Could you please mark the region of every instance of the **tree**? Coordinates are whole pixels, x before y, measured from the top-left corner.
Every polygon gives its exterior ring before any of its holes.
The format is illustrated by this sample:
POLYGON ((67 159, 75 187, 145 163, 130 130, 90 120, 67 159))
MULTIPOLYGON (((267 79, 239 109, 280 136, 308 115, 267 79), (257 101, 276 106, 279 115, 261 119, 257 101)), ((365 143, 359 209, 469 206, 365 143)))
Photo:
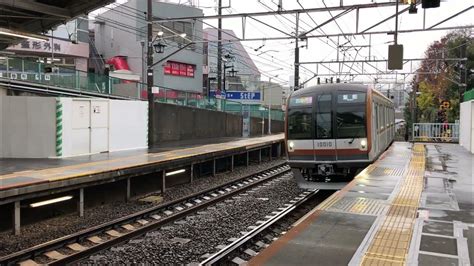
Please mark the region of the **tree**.
MULTIPOLYGON (((425 52, 425 60, 422 61, 416 75, 411 82, 413 88, 418 87, 418 95, 411 94, 411 97, 416 97, 416 108, 418 109, 416 120, 420 122, 448 122, 452 123, 459 118, 459 108, 461 97, 466 88, 470 88, 474 87, 474 75, 470 75, 470 70, 474 69, 474 43, 470 30, 460 30, 451 32, 439 40, 432 43, 425 52), (467 58, 467 61, 451 61, 443 60, 446 58, 467 58), (441 103, 447 101, 450 103, 449 108, 440 110, 441 103)), ((405 120, 410 122, 412 109, 408 112, 405 112, 405 120)))

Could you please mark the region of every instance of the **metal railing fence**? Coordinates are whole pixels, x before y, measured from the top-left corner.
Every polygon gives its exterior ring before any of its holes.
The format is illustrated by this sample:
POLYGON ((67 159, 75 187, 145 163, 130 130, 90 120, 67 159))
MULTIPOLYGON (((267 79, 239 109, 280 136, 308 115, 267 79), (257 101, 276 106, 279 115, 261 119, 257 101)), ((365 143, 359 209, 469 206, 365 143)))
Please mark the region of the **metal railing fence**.
POLYGON ((413 141, 438 142, 455 142, 453 143, 459 142, 459 124, 455 123, 413 123, 412 138, 413 141))
MULTIPOLYGON (((19 57, 2 57, 0 60, 0 80, 5 79, 15 81, 21 81, 56 87, 65 88, 79 92, 94 92, 105 96, 109 95, 118 96, 131 99, 143 100, 147 100, 147 85, 144 83, 116 78, 100 74, 85 72, 62 66, 55 66, 38 61, 34 61, 19 57), (49 73, 45 73, 45 67, 51 67, 53 71, 49 73)), ((241 102, 204 96, 200 93, 185 91, 162 87, 159 87, 159 91, 153 95, 156 102, 160 102, 193 107, 211 110, 222 111, 242 115, 243 105, 241 102)), ((252 110, 251 117, 268 117, 268 108, 261 106, 257 106, 257 111, 252 110)), ((272 110, 271 117, 275 120, 284 120, 284 113, 280 110, 272 110)))

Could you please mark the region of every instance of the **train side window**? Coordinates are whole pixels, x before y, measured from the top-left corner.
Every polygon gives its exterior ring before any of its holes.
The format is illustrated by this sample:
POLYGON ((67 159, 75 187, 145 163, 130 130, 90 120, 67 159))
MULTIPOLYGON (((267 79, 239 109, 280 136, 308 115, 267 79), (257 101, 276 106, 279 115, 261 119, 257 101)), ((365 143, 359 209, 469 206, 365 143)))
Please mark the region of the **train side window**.
POLYGON ((315 116, 316 134, 316 139, 326 139, 333 138, 332 125, 332 94, 324 94, 316 96, 315 116))

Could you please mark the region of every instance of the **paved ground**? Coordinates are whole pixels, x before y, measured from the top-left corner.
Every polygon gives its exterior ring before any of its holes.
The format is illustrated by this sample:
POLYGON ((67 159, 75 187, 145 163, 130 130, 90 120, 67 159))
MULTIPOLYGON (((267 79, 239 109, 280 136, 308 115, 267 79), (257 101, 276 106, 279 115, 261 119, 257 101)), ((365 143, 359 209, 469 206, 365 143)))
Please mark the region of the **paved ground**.
POLYGON ((427 162, 425 174, 425 185, 421 200, 417 222, 416 236, 411 240, 414 241, 409 262, 417 262, 421 265, 473 265, 474 261, 474 156, 458 145, 452 144, 426 144, 426 156, 427 162))
MULTIPOLYGON (((159 163, 201 155, 211 154, 228 150, 239 149, 251 149, 258 146, 265 145, 283 140, 283 134, 278 134, 269 136, 253 138, 223 139, 217 139, 213 144, 200 144, 186 145, 182 143, 169 144, 158 147, 152 151, 145 150, 135 151, 119 152, 107 154, 100 154, 67 159, 39 159, 35 160, 23 159, 10 159, 0 160, 0 191, 19 187, 24 187, 37 184, 42 184, 51 182, 69 180, 81 177, 92 177, 97 174, 106 173, 112 171, 120 171, 136 167, 144 166, 159 163)), ((1 191, 0 193, 0 200, 2 197, 1 191)))
POLYGON ((225 138, 205 139, 181 141, 172 141, 158 144, 152 149, 142 149, 130 151, 124 151, 98 154, 83 156, 78 156, 69 158, 57 159, 53 158, 49 159, 20 159, 0 158, 0 176, 16 172, 32 170, 38 170, 57 167, 73 165, 90 162, 102 161, 115 159, 148 153, 156 153, 182 149, 192 148, 198 146, 231 142, 244 140, 247 138, 231 138, 227 137, 225 138))
POLYGON ((350 183, 319 206, 292 229, 249 262, 253 265, 393 265, 472 265, 474 261, 474 188, 473 180, 474 157, 457 144, 410 144, 396 141, 380 159, 361 173, 350 183))

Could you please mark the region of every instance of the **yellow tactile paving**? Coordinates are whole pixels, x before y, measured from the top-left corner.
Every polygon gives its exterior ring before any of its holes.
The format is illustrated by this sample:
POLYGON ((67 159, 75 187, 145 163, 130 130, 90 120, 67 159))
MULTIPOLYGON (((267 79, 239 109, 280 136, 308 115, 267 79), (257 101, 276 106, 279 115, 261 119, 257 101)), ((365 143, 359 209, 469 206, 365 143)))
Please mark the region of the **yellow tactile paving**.
POLYGON ((401 184, 400 189, 394 199, 391 203, 388 211, 381 224, 376 230, 375 234, 369 245, 367 250, 362 259, 361 265, 405 265, 412 236, 417 212, 424 183, 425 157, 425 152, 424 145, 416 143, 413 147, 412 154, 406 175, 401 184))

